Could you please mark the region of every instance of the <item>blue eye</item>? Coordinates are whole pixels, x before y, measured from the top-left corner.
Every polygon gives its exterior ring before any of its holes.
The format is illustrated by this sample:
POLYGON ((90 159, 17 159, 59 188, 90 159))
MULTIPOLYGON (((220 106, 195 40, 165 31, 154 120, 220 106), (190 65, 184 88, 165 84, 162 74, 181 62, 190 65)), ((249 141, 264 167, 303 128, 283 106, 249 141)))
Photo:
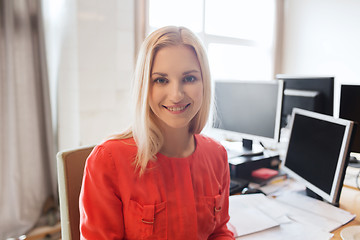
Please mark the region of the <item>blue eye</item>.
POLYGON ((167 83, 167 79, 165 78, 156 78, 154 81, 154 83, 164 84, 167 83))
POLYGON ((194 76, 186 76, 185 78, 184 76, 184 81, 187 82, 193 82, 197 80, 198 79, 194 76))

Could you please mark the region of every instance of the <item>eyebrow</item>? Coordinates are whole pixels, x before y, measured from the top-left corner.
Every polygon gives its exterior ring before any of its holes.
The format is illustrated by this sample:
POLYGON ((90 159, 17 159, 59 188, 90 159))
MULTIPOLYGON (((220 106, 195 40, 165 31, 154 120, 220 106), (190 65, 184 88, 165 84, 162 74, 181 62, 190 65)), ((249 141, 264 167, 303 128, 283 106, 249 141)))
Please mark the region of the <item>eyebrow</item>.
POLYGON ((165 77, 168 75, 165 73, 158 72, 154 72, 150 75, 159 75, 165 77))
POLYGON ((187 71, 182 74, 185 75, 192 73, 198 73, 201 71, 197 70, 194 69, 194 70, 187 71))
MULTIPOLYGON (((183 72, 183 75, 187 75, 191 73, 198 73, 201 71, 197 70, 193 69, 195 70, 191 70, 183 72)), ((150 75, 159 75, 164 77, 168 76, 168 74, 159 72, 154 72, 150 75)))

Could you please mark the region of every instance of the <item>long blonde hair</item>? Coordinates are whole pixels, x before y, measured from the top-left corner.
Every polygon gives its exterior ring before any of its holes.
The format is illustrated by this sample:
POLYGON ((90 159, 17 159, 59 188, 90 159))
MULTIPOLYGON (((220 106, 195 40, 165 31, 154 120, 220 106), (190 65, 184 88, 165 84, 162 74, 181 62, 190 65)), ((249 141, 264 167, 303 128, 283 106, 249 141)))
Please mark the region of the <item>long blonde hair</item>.
POLYGON ((136 157, 134 162, 141 176, 144 172, 149 160, 155 160, 156 156, 163 144, 163 136, 160 129, 156 124, 155 118, 156 118, 149 105, 149 100, 150 78, 154 57, 159 50, 165 47, 171 46, 184 45, 192 48, 196 55, 200 64, 201 72, 203 83, 203 102, 199 111, 190 122, 189 132, 195 134, 200 133, 204 127, 208 119, 212 95, 211 94, 211 81, 208 61, 205 49, 200 41, 193 32, 184 27, 167 26, 159 29, 150 34, 144 41, 140 49, 137 60, 132 90, 135 104, 134 119, 130 128, 122 134, 114 135, 113 138, 121 139, 133 137, 138 148, 136 157))

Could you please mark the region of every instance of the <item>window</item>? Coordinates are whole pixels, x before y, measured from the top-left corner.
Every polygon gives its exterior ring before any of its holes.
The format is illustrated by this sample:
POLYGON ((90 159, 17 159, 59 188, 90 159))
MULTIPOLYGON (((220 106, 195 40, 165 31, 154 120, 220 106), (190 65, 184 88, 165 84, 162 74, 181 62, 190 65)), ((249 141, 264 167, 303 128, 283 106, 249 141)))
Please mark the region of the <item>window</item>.
POLYGON ((274 78, 275 27, 276 11, 276 0, 178 0, 148 0, 148 25, 147 32, 149 33, 158 28, 163 26, 170 25, 185 26, 197 33, 204 43, 207 49, 212 77, 215 80, 250 80, 254 79, 259 80, 269 80, 274 78))

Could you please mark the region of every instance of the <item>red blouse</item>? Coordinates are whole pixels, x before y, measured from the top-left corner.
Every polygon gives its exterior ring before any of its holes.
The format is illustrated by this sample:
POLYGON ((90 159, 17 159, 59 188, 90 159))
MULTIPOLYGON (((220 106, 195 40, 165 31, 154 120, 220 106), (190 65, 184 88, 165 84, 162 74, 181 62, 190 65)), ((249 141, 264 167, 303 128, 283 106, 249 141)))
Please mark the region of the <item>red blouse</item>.
POLYGON ((117 140, 109 140, 95 147, 88 159, 85 167, 80 199, 80 223, 81 239, 179 239, 183 240, 198 239, 234 239, 233 234, 228 230, 226 225, 229 219, 228 210, 229 182, 229 168, 225 149, 218 143, 202 135, 195 135, 196 148, 193 154, 185 158, 171 158, 158 153, 156 161, 150 161, 144 174, 140 178, 135 170, 133 162, 137 149, 133 139, 117 140))

